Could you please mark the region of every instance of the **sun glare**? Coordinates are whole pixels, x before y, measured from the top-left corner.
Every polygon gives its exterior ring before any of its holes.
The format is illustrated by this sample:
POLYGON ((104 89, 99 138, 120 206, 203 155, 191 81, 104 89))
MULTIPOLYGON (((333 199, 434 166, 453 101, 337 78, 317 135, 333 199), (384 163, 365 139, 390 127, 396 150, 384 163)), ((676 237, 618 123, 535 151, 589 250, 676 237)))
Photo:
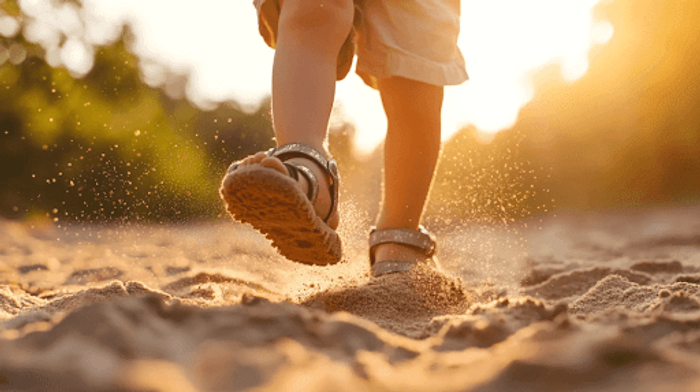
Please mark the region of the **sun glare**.
MULTIPOLYGON (((532 98, 532 87, 530 77, 535 70, 549 63, 556 63, 560 66, 563 78, 570 83, 584 75, 588 68, 588 52, 593 45, 605 43, 612 37, 613 28, 608 22, 594 20, 592 11, 598 0, 580 1, 535 0, 525 2, 516 0, 484 1, 466 1, 462 2, 462 29, 459 44, 465 56, 470 80, 459 87, 447 87, 443 115, 443 139, 447 140, 463 127, 471 124, 483 133, 495 133, 515 124, 519 110, 532 98)), ((362 152, 368 152, 384 139, 386 125, 378 97, 360 86, 361 82, 352 79, 347 86, 339 86, 338 104, 342 106, 347 119, 355 124, 357 129, 357 148, 362 152)))
MULTIPOLYGON (((462 28, 459 44, 465 57, 470 80, 462 85, 447 88, 443 113, 443 139, 447 140, 464 126, 472 125, 484 133, 495 133, 513 125, 521 108, 531 99, 533 93, 530 79, 536 70, 549 63, 558 63, 565 81, 572 82, 584 75, 588 68, 588 53, 593 45, 605 43, 612 37, 613 29, 609 23, 594 19, 592 10, 600 0, 563 1, 559 0, 498 0, 490 1, 462 0, 462 28)), ((115 33, 119 24, 128 21, 136 34, 135 51, 142 58, 144 80, 153 86, 166 83, 163 67, 188 76, 187 97, 203 108, 211 107, 211 103, 233 99, 252 111, 269 94, 273 51, 266 47, 258 35, 254 8, 247 2, 224 0, 203 2, 196 7, 183 0, 155 0, 146 2, 138 0, 85 0, 85 8, 92 19, 100 23, 88 23, 85 28, 97 42, 115 33)), ((351 75, 338 85, 335 114, 332 124, 347 120, 355 126, 357 151, 361 153, 370 151, 383 141, 386 125, 378 93, 364 86, 358 77, 351 75)), ((76 43, 72 52, 65 50, 56 59, 79 74, 85 72, 85 48, 76 43)), ((35 0, 23 0, 24 3, 41 4, 35 0)), ((42 35, 37 31, 37 41, 42 35)))

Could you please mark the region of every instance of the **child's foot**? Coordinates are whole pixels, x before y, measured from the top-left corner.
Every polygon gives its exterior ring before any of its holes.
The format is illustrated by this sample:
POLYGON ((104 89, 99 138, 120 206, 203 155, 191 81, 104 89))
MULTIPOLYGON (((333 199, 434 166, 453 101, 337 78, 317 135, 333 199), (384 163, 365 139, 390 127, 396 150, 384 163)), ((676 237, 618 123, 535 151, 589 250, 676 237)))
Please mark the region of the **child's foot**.
POLYGON ((232 165, 222 183, 221 195, 234 219, 250 224, 268 237, 284 256, 291 260, 308 264, 331 264, 341 260, 340 239, 335 231, 339 221, 337 210, 337 193, 338 184, 337 169, 334 161, 326 159, 322 153, 306 145, 290 144, 271 151, 254 154, 232 165))
POLYGON ((418 265, 439 269, 439 264, 434 256, 436 244, 434 238, 421 227, 419 230, 401 229, 385 229, 381 230, 373 229, 370 235, 370 252, 371 272, 373 277, 378 277, 387 274, 412 270, 418 265))
MULTIPOLYGON (((331 206, 331 199, 329 177, 314 161, 304 158, 291 158, 286 162, 293 162, 304 166, 308 168, 315 174, 318 181, 319 190, 317 199, 314 205, 315 212, 320 217, 325 217, 329 215, 331 206)), ((263 151, 249 156, 239 161, 239 167, 244 167, 255 164, 275 170, 283 175, 290 176, 288 169, 280 159, 273 156, 269 156, 263 151)), ((302 175, 296 180, 300 191, 307 195, 311 185, 302 175)), ((339 221, 338 215, 336 214, 326 224, 333 229, 337 228, 339 221)))
POLYGON ((385 260, 404 260, 413 263, 420 263, 425 261, 429 258, 423 252, 412 247, 393 243, 387 243, 385 244, 377 245, 374 251, 376 264, 385 260))

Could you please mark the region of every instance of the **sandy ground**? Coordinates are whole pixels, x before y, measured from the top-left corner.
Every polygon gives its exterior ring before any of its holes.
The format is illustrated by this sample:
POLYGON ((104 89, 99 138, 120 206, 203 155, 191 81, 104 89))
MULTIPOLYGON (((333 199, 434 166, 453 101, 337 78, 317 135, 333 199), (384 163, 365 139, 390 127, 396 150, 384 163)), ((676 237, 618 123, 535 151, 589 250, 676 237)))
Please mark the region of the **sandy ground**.
POLYGON ((410 275, 391 275, 372 281, 367 277, 366 225, 357 222, 341 226, 348 260, 332 267, 309 267, 288 262, 273 252, 266 240, 249 229, 229 222, 181 226, 96 226, 0 221, 0 391, 213 391, 236 390, 287 391, 381 391, 700 390, 700 207, 683 208, 553 217, 506 229, 482 227, 451 228, 439 234, 439 258, 453 279, 423 271, 410 275))

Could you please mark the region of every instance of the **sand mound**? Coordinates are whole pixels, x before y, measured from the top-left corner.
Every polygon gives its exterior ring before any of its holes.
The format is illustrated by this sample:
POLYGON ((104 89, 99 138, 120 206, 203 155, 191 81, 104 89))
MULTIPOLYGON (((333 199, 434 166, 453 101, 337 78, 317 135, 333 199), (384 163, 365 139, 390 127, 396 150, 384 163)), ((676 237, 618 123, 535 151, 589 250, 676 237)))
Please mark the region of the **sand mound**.
POLYGON ((319 293, 304 301, 304 305, 322 309, 328 312, 344 311, 367 319, 392 332, 415 338, 424 338, 428 336, 427 328, 434 317, 449 314, 460 314, 467 310, 473 301, 473 296, 463 286, 462 281, 445 273, 427 268, 417 268, 406 274, 390 274, 379 277, 359 286, 354 285, 319 293))
POLYGON ((582 295, 602 279, 610 275, 617 275, 624 276, 631 281, 641 284, 647 284, 652 280, 647 274, 626 270, 614 269, 602 267, 599 267, 586 270, 578 270, 567 273, 558 274, 549 278, 542 283, 522 291, 526 294, 552 300, 582 295))
POLYGON ((571 303, 570 313, 584 315, 602 312, 612 308, 622 308, 632 310, 636 312, 649 312, 659 309, 670 312, 681 311, 691 311, 700 309, 700 285, 682 282, 669 285, 640 286, 619 275, 609 275, 598 283, 586 293, 571 303))

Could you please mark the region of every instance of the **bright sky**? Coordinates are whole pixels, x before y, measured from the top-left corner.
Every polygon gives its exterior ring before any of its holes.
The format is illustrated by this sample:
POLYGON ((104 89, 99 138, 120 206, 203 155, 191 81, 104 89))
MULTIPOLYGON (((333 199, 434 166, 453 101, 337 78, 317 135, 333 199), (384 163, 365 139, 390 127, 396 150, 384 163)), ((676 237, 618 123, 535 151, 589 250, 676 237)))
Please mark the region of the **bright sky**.
MULTIPOLYGON (((46 14, 41 17, 68 34, 69 38, 62 50, 47 56, 55 63, 63 63, 78 74, 91 68, 89 48, 81 43, 82 38, 93 43, 104 43, 114 38, 119 24, 126 20, 130 21, 136 35, 135 51, 141 58, 156 60, 143 69, 147 79, 156 84, 163 80, 157 62, 179 72, 191 74, 187 95, 193 102, 205 107, 208 103, 233 99, 252 109, 269 94, 273 53, 258 34, 255 11, 251 0, 210 0, 195 2, 188 0, 84 0, 85 12, 90 21, 83 31, 73 15, 77 12, 70 3, 64 5, 59 15, 46 14)), ((462 27, 459 43, 464 55, 471 80, 458 87, 447 87, 443 115, 444 140, 449 138, 464 125, 473 124, 481 131, 491 133, 507 128, 513 124, 520 108, 530 100, 532 93, 528 77, 534 70, 550 62, 560 63, 566 80, 573 81, 585 74, 588 66, 588 53, 592 45, 606 43, 614 32, 609 22, 593 20, 592 9, 600 0, 462 0, 462 27)), ((384 139, 386 123, 377 92, 365 86, 357 76, 352 73, 337 86, 336 112, 340 119, 352 122, 356 126, 358 148, 365 150, 372 148, 384 139)), ((24 10, 40 15, 50 7, 44 0, 20 0, 24 10)))

